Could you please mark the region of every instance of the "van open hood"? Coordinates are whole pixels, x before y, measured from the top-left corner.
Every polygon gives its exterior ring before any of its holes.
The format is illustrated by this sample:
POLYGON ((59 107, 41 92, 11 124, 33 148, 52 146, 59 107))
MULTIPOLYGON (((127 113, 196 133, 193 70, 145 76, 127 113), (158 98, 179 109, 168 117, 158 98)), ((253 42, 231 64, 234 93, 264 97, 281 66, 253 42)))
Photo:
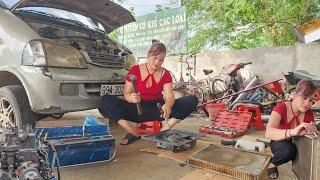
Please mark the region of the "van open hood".
POLYGON ((101 23, 104 27, 107 33, 108 33, 118 28, 136 20, 134 18, 129 11, 117 4, 109 0, 50 0, 20 0, 13 6, 9 9, 12 11, 19 8, 30 7, 41 7, 54 8, 71 12, 85 16, 95 20, 101 23))

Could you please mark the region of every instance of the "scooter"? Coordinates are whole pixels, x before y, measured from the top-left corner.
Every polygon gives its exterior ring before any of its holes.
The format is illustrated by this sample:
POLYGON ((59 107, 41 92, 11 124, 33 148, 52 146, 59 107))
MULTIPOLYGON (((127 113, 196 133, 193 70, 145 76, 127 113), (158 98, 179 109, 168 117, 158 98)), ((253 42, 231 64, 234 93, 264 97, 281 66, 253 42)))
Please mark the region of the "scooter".
POLYGON ((288 72, 288 74, 283 74, 283 75, 287 81, 288 84, 294 86, 301 80, 311 80, 314 84, 315 86, 320 87, 320 76, 318 76, 311 74, 306 71, 302 70, 298 70, 294 71, 288 72))

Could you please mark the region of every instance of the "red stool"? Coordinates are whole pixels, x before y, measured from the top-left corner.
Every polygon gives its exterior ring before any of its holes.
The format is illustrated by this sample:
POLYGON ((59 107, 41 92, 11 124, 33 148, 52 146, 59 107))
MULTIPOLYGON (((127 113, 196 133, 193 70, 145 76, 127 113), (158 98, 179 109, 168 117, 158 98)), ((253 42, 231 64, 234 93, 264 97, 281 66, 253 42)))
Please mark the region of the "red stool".
POLYGON ((160 131, 162 127, 162 123, 161 121, 153 120, 151 121, 146 121, 141 123, 137 123, 136 130, 137 128, 137 133, 140 134, 154 134, 160 132, 160 131))
POLYGON ((249 125, 250 126, 252 127, 253 126, 257 128, 259 130, 265 130, 265 126, 264 128, 263 123, 261 117, 261 111, 259 107, 258 106, 246 105, 243 104, 239 105, 235 108, 239 111, 244 111, 253 113, 252 114, 252 116, 250 120, 249 125))

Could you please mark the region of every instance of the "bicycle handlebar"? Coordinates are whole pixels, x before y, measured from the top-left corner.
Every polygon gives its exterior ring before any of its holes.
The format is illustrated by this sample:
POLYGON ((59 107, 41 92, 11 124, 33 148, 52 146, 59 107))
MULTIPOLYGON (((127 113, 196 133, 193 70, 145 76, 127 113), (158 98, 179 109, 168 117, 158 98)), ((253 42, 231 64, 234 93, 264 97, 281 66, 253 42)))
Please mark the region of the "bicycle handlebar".
POLYGON ((247 62, 249 63, 243 63, 243 66, 248 65, 253 63, 251 62, 247 62))
POLYGON ((242 68, 243 68, 247 65, 253 64, 251 63, 253 62, 249 62, 245 63, 240 63, 239 65, 239 69, 242 68))
POLYGON ((188 58, 196 58, 196 56, 197 52, 191 54, 185 58, 185 62, 187 65, 189 69, 190 66, 188 60, 188 58))

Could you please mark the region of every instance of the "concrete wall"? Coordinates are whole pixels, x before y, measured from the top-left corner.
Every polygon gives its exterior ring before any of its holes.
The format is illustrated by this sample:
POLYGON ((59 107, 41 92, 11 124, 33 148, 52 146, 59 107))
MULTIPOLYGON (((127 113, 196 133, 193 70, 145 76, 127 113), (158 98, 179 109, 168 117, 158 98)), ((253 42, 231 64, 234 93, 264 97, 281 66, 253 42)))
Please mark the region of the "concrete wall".
MULTIPOLYGON (((195 75, 196 79, 200 79, 204 78, 203 69, 213 69, 215 75, 219 74, 221 67, 234 63, 241 62, 248 62, 252 60, 253 64, 242 70, 241 73, 245 79, 249 79, 254 74, 258 75, 261 80, 264 81, 274 80, 283 77, 282 74, 292 70, 304 70, 315 75, 320 76, 320 43, 312 43, 310 44, 298 44, 294 46, 273 47, 248 49, 242 50, 232 50, 217 52, 209 52, 197 54, 196 62, 195 64, 196 68, 195 75)), ((165 61, 164 66, 174 74, 179 79, 181 70, 179 60, 179 56, 175 56, 173 57, 167 57, 165 61)), ((190 65, 194 67, 193 59, 189 59, 190 65)), ((186 72, 184 63, 182 69, 184 76, 186 72)), ((185 75, 184 77, 185 81, 187 78, 185 75)), ((145 60, 140 60, 140 63, 145 60)))

